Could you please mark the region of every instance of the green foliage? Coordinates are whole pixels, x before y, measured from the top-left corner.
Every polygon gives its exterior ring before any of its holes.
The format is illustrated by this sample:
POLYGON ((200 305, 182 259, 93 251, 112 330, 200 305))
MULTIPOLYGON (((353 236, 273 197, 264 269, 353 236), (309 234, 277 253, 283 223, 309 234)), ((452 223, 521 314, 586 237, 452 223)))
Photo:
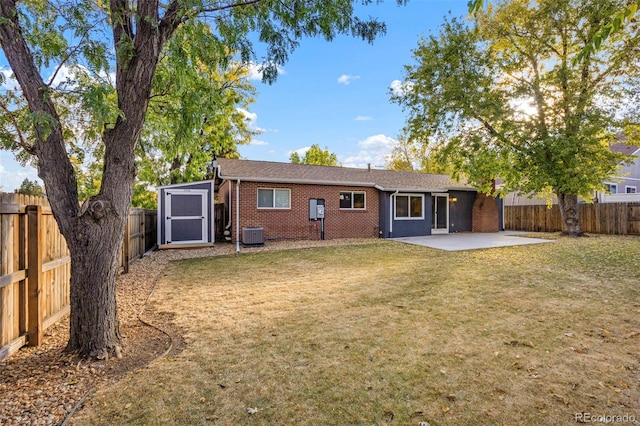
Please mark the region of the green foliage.
POLYGON ((146 185, 142 184, 136 184, 134 187, 132 202, 133 207, 149 209, 157 209, 157 193, 155 190, 149 189, 146 185))
POLYGON ((436 156, 436 152, 430 150, 428 145, 409 139, 405 133, 398 136, 398 143, 393 147, 392 152, 387 159, 386 168, 390 170, 407 171, 419 171, 424 173, 441 174, 448 174, 450 175, 454 173, 452 167, 445 162, 440 161, 436 156))
POLYGON ((620 32, 624 25, 632 26, 635 24, 634 19, 640 7, 640 0, 628 4, 619 6, 610 16, 605 17, 604 22, 597 30, 591 39, 582 50, 574 59, 574 63, 578 63, 584 60, 589 56, 596 53, 600 49, 603 42, 620 32))
MULTIPOLYGON (((249 129, 243 111, 252 102, 255 89, 247 80, 246 65, 257 60, 252 32, 266 48, 261 59, 264 82, 274 82, 280 68, 303 37, 320 36, 329 41, 341 34, 349 34, 369 42, 386 31, 385 25, 375 19, 362 20, 354 15, 354 2, 350 0, 315 0, 303 3, 296 1, 273 2, 266 1, 228 6, 212 1, 171 2, 181 22, 164 47, 156 72, 145 125, 136 153, 140 180, 153 185, 207 178, 207 166, 215 156, 237 156, 236 146, 249 141, 256 132, 249 129)), ((125 118, 118 106, 123 94, 116 91, 112 68, 116 64, 125 70, 142 52, 136 42, 136 27, 145 23, 158 27, 158 21, 150 16, 141 17, 135 8, 113 16, 108 3, 30 0, 19 4, 18 17, 37 68, 54 72, 47 90, 55 103, 59 121, 39 111, 30 112, 20 90, 9 90, 0 94, 0 140, 4 148, 12 150, 23 163, 29 162, 39 128, 41 139, 46 139, 52 127, 61 125, 68 146, 69 158, 75 169, 81 196, 93 195, 99 190, 102 173, 103 132, 114 127, 119 119, 125 118), (117 41, 112 38, 117 26, 123 29, 117 41), (97 162, 95 168, 86 161, 97 162)), ((160 8, 159 19, 167 9, 160 8)))
POLYGON ((191 21, 182 26, 167 45, 158 67, 153 86, 153 94, 150 102, 144 129, 137 155, 140 181, 155 185, 201 180, 210 177, 212 160, 216 157, 237 157, 237 145, 249 142, 257 132, 249 129, 244 112, 253 100, 254 88, 248 80, 246 67, 242 63, 225 61, 225 54, 208 56, 209 52, 215 51, 219 45, 208 24, 196 21, 191 21))
MULTIPOLYGON (((626 4, 622 4, 608 16, 605 16, 603 22, 588 42, 577 56, 573 60, 575 65, 580 62, 590 55, 595 53, 599 50, 602 43, 622 29, 623 25, 630 25, 634 24, 634 19, 640 8, 640 0, 626 4)), ((484 0, 470 0, 468 3, 469 12, 474 13, 480 11, 484 5, 484 0)))
POLYGON ((44 196, 44 189, 40 186, 36 180, 30 181, 29 179, 25 178, 20 187, 20 188, 15 191, 20 194, 31 195, 40 197, 44 196))
POLYGON ((638 67, 634 65, 639 58, 638 37, 631 32, 619 32, 617 43, 601 47, 599 52, 578 64, 573 61, 598 28, 598 23, 620 6, 620 1, 605 5, 579 5, 573 0, 531 2, 519 0, 494 4, 485 11, 477 12, 475 26, 453 19, 446 20, 439 33, 422 40, 414 53, 417 63, 406 67, 407 79, 414 89, 392 97, 408 111, 407 129, 410 139, 424 143, 439 161, 453 166, 456 175, 465 177, 485 191, 490 191, 492 179, 503 178, 503 191, 542 192, 551 189, 554 193, 580 195, 590 198, 594 190, 601 189, 603 180, 614 174, 617 164, 626 158, 611 151, 609 146, 624 129, 624 117, 634 121, 639 103, 638 67))
POLYGON ((297 152, 293 152, 290 156, 291 163, 296 164, 320 165, 329 166, 341 166, 335 153, 331 153, 328 149, 323 149, 317 144, 313 144, 305 153, 302 157, 297 152))

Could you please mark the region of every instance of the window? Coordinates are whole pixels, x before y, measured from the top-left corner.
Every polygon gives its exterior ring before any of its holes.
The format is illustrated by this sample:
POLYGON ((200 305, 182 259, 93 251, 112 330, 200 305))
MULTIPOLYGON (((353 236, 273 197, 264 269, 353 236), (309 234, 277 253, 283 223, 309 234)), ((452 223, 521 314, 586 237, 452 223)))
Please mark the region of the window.
POLYGON ((424 219, 423 209, 424 203, 424 195, 395 195, 395 219, 424 219))
POLYGON ((258 191, 258 209, 290 209, 290 189, 271 189, 260 188, 258 191))
POLYGON ((617 194, 617 184, 615 183, 609 183, 605 182, 606 193, 607 192, 611 194, 617 194))
POLYGON ((365 209, 365 192, 340 192, 340 209, 365 209))
POLYGON ((635 186, 626 186, 625 189, 626 193, 629 194, 635 194, 637 190, 637 187, 635 186))

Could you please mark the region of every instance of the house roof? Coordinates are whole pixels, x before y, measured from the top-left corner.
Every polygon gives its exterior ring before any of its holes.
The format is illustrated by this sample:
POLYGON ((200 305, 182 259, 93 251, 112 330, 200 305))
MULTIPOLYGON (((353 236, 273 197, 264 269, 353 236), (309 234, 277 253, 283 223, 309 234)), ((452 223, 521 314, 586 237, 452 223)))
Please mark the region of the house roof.
POLYGON ((463 190, 472 191, 476 189, 464 181, 456 182, 447 175, 428 174, 417 172, 409 172, 373 169, 364 169, 343 167, 321 166, 274 162, 218 158, 218 175, 221 179, 262 182, 359 186, 374 187, 382 191, 425 192, 444 192, 448 190, 463 190))
POLYGON ((620 153, 627 155, 630 155, 638 153, 637 152, 640 148, 637 146, 633 145, 629 145, 628 146, 626 142, 620 142, 613 144, 609 147, 613 152, 620 153))

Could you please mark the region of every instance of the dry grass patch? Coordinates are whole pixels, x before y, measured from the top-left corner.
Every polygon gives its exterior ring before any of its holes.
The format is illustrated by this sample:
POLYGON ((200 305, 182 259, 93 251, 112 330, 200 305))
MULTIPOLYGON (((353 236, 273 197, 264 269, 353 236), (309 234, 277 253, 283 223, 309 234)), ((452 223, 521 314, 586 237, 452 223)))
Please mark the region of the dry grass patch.
POLYGON ((594 415, 628 415, 640 420, 640 316, 640 271, 636 265, 640 254, 640 240, 630 237, 596 237, 581 239, 559 239, 557 243, 452 253, 386 241, 375 241, 367 245, 262 253, 182 261, 169 266, 157 287, 149 309, 175 315, 175 324, 184 331, 185 350, 174 358, 164 359, 104 390, 73 420, 77 424, 400 424, 575 424, 575 413, 588 412, 594 415))

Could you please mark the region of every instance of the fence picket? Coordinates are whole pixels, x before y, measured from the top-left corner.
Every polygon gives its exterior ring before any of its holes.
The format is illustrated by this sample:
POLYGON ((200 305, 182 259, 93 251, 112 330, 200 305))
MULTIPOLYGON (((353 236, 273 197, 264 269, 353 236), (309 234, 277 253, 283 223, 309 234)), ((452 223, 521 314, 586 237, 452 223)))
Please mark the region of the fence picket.
MULTIPOLYGON (((53 217, 48 202, 45 198, 0 192, 0 361, 26 344, 37 345, 42 343, 44 331, 69 313, 70 260, 67 245, 53 217)), ((157 228, 143 225, 146 222, 156 224, 156 210, 132 209, 126 229, 131 241, 122 242, 124 247, 129 246, 126 256, 121 254, 121 266, 128 271, 128 265, 123 263, 127 258, 130 263, 155 247, 157 228)))
MULTIPOLYGON (((640 203, 624 203, 607 203, 579 204, 580 225, 583 232, 619 235, 640 235, 640 203)), ((527 205, 523 206, 504 206, 504 219, 505 229, 535 232, 557 232, 562 230, 561 215, 557 204, 549 208, 539 205, 527 205)))

